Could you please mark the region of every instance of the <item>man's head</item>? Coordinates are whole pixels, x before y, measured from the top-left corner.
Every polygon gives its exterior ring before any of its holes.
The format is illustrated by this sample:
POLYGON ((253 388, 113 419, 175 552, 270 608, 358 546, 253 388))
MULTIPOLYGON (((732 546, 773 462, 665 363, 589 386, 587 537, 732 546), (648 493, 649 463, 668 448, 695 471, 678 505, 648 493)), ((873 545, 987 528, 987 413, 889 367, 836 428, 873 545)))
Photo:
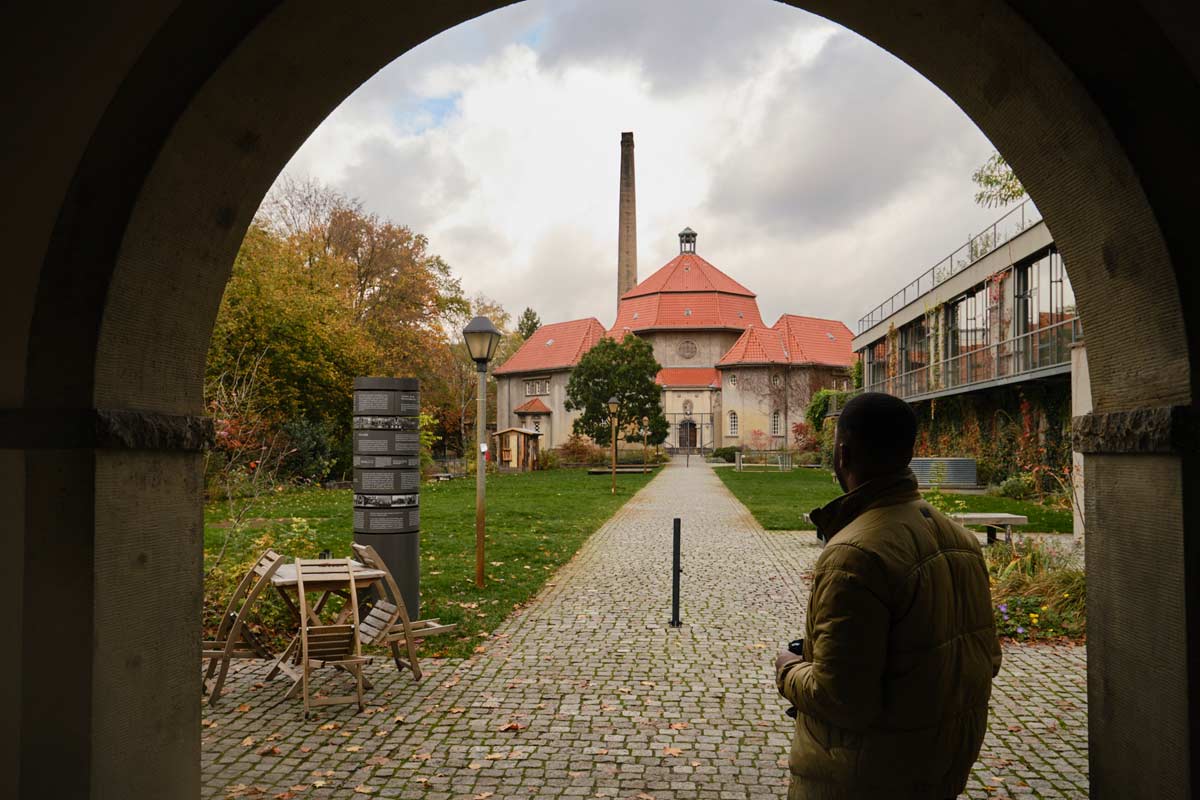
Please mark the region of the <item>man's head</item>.
POLYGON ((834 449, 834 470, 843 490, 850 491, 868 480, 904 470, 911 460, 917 431, 917 420, 909 405, 899 398, 884 393, 864 393, 853 398, 845 406, 837 421, 834 449))

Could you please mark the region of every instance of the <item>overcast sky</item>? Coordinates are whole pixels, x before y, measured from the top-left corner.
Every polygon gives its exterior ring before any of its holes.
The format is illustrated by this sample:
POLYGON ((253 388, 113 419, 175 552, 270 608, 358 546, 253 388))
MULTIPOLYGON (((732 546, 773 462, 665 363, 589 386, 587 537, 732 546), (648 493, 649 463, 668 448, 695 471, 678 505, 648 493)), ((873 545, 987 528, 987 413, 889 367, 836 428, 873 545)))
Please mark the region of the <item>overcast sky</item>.
POLYGON ((766 0, 529 0, 450 30, 394 61, 344 102, 298 151, 286 172, 319 178, 362 200, 367 208, 429 236, 432 248, 451 264, 469 294, 482 293, 503 303, 514 316, 531 305, 546 323, 593 315, 609 326, 614 318, 620 132, 635 132, 640 280, 678 254, 677 232, 687 225, 699 232, 698 253, 758 294, 761 311, 769 325, 783 312, 843 319, 854 330, 856 319, 1000 215, 974 205, 970 172, 993 152, 988 140, 942 92, 900 61, 857 35, 818 17, 766 0))

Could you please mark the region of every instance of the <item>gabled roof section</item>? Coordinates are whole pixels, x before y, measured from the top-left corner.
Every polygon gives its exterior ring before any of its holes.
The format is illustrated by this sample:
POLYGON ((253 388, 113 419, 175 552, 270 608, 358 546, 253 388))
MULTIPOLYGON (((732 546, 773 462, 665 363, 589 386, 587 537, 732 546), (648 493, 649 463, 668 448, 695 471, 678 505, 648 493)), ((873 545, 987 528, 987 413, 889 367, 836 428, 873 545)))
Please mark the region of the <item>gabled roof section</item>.
POLYGON ((785 345, 783 335, 778 331, 771 328, 749 327, 718 362, 716 366, 786 364, 792 363, 791 356, 785 345))
POLYGON ((519 415, 526 414, 547 414, 551 413, 551 409, 539 398, 535 397, 519 406, 514 409, 514 413, 519 415))
POLYGON ((721 388, 721 376, 718 370, 714 368, 663 368, 656 374, 656 383, 666 388, 678 387, 697 388, 721 388))
POLYGON ((719 292, 752 298, 756 295, 695 253, 687 252, 679 255, 625 294, 622 299, 667 292, 719 292))
POLYGON ((748 328, 718 362, 717 366, 786 364, 791 365, 813 364, 830 366, 849 367, 853 359, 851 345, 852 335, 848 327, 839 321, 785 314, 772 328, 748 328))
POLYGON ((792 354, 793 363, 808 363, 844 367, 849 367, 853 360, 852 340, 853 335, 849 328, 841 321, 785 314, 772 327, 783 335, 786 346, 792 354))
POLYGON ((583 355, 607 333, 604 327, 595 317, 565 322, 543 325, 502 365, 494 371, 495 375, 517 374, 570 368, 578 364, 583 355))

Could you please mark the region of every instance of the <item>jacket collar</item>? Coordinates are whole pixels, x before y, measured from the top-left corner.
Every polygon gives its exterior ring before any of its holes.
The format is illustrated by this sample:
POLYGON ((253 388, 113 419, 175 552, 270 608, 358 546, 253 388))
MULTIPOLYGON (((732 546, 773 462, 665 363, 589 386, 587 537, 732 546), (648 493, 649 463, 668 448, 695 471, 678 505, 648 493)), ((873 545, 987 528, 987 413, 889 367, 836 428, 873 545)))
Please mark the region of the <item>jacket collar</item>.
POLYGON ((813 510, 809 516, 817 529, 817 535, 823 544, 828 542, 838 533, 864 512, 872 508, 913 501, 920 498, 917 481, 911 469, 906 469, 902 472, 877 478, 866 482, 852 491, 840 496, 824 506, 813 510))

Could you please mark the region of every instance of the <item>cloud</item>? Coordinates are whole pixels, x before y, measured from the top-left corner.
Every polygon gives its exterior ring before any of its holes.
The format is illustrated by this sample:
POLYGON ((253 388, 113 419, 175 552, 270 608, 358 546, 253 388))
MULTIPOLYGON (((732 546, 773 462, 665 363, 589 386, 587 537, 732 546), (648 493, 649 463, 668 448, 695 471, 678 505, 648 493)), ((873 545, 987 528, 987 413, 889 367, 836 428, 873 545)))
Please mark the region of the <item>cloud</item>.
POLYGON ((361 199, 368 208, 426 234, 472 295, 483 292, 516 314, 531 305, 547 322, 592 315, 609 325, 615 316, 619 133, 636 132, 640 277, 645 278, 678 252, 676 233, 687 224, 700 231, 699 253, 755 291, 768 322, 785 312, 840 318, 850 323, 999 215, 974 206, 969 174, 993 149, 984 136, 936 87, 875 45, 822 19, 769 0, 528 1, 463 24, 420 46, 388 66, 341 105, 299 151, 287 171, 314 175, 361 199))

